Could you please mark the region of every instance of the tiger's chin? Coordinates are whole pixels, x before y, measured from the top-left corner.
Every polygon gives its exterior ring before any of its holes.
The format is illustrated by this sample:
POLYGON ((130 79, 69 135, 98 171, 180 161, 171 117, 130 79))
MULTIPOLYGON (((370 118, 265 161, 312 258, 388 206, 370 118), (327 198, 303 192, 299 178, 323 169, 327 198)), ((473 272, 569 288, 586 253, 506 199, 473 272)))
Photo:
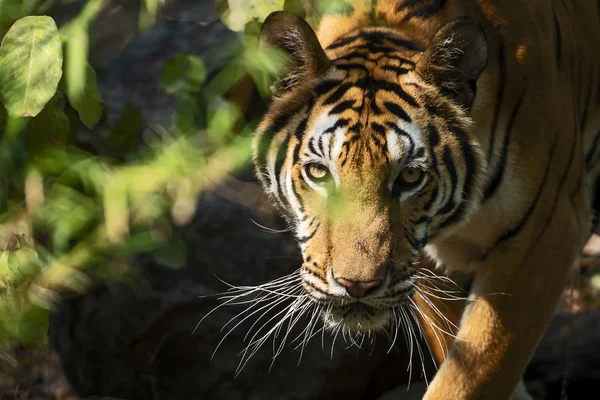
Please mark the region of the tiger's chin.
POLYGON ((385 329, 391 322, 393 318, 393 310, 390 308, 377 308, 364 303, 356 302, 348 305, 325 308, 322 313, 323 320, 326 327, 332 330, 336 330, 341 329, 348 332, 366 333, 385 329))

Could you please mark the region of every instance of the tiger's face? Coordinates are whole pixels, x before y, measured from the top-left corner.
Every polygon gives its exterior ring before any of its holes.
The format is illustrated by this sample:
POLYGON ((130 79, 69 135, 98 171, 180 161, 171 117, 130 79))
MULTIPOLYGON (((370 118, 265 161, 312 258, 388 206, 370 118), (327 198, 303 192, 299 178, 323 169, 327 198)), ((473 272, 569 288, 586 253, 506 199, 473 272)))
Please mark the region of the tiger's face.
POLYGON ((262 33, 263 41, 288 51, 295 60, 296 68, 287 79, 286 87, 274 99, 259 128, 255 145, 255 166, 264 189, 293 228, 303 256, 301 271, 303 287, 312 300, 322 305, 322 315, 326 325, 360 332, 384 328, 394 316, 394 310, 406 304, 416 287, 417 275, 416 264, 421 250, 430 242, 445 235, 472 214, 478 205, 481 190, 480 177, 484 168, 480 149, 469 130, 468 109, 475 93, 475 81, 486 63, 485 38, 480 28, 471 21, 454 21, 440 30, 428 48, 423 49, 399 33, 387 28, 362 28, 340 38, 324 50, 307 24, 299 18, 287 13, 274 13, 265 22, 262 33))

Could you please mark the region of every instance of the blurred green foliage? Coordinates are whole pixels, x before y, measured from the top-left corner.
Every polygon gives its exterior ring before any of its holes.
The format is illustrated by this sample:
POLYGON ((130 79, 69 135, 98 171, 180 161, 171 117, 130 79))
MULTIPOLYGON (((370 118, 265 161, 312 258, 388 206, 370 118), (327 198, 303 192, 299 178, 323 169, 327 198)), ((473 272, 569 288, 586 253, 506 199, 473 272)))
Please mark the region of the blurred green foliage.
POLYGON ((15 22, 3 39, 0 49, 0 99, 9 115, 16 117, 29 117, 37 115, 54 95, 62 74, 62 62, 63 58, 60 35, 53 19, 45 16, 27 16, 15 22))
MULTIPOLYGON (((105 4, 102 0, 87 0, 74 18, 58 28, 51 17, 40 15, 61 1, 0 0, 0 149, 0 349, 19 342, 27 347, 41 344, 47 331, 49 314, 64 295, 83 292, 100 279, 124 279, 130 257, 140 253, 149 253, 165 266, 178 267, 185 265, 185 245, 173 232, 173 224, 184 224, 195 214, 198 195, 233 172, 247 165, 250 157, 250 140, 256 121, 245 121, 245 104, 234 96, 238 87, 248 83, 264 97, 288 60, 272 49, 258 49, 258 34, 261 21, 271 12, 289 6, 289 1, 248 2, 240 1, 219 2, 219 9, 225 23, 240 31, 238 40, 220 51, 228 63, 210 79, 203 60, 194 54, 181 54, 166 63, 158 79, 162 89, 177 99, 170 126, 147 126, 142 109, 133 104, 125 106, 113 124, 103 117, 105 107, 98 84, 96 72, 87 60, 91 44, 88 32, 105 4), (154 132, 156 139, 142 143, 142 132, 154 132), (91 135, 99 145, 92 146, 83 138, 91 135)), ((141 0, 138 30, 142 32, 160 20, 165 0, 141 0)))

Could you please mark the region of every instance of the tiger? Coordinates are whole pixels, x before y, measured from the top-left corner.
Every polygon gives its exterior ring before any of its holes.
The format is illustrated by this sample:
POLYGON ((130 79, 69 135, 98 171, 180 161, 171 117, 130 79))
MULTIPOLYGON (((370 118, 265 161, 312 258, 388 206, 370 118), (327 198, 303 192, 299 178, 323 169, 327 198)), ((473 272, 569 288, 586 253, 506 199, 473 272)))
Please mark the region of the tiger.
MULTIPOLYGON (((528 398, 520 380, 551 319, 592 228, 600 152, 600 2, 565 0, 355 0, 348 11, 322 16, 314 30, 301 16, 282 10, 267 16, 260 31, 260 46, 284 53, 290 62, 273 88, 271 101, 255 132, 253 161, 257 177, 271 202, 292 228, 303 258, 299 271, 303 292, 319 307, 324 326, 362 334, 386 329, 398 316, 396 311, 411 303, 424 312, 421 323, 434 325, 432 305, 418 288, 427 279, 420 266, 428 265, 441 276, 468 275, 467 298, 453 314, 456 329, 441 338, 448 343, 447 351, 435 354, 441 363, 424 396, 424 400, 528 398)), ((430 343, 440 340, 434 329, 425 329, 430 343)))

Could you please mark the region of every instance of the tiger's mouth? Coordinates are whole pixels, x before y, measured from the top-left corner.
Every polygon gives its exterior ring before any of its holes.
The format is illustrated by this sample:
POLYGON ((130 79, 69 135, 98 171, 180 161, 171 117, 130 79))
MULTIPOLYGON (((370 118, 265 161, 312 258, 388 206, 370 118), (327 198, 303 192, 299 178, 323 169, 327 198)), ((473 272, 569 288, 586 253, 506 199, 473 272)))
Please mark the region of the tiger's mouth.
POLYGON ((339 328, 345 331, 361 333, 386 330, 390 325, 397 323, 402 313, 402 308, 409 306, 410 298, 416 289, 411 289, 404 293, 401 298, 397 298, 392 301, 382 301, 383 304, 371 303, 368 298, 364 299, 352 300, 344 299, 336 304, 330 303, 322 308, 322 319, 325 327, 335 331, 339 328))
POLYGON ((322 316, 325 326, 332 329, 342 328, 344 330, 355 332, 366 332, 383 329, 391 322, 391 309, 384 309, 378 308, 358 302, 342 306, 338 306, 326 308, 322 311, 322 316))

